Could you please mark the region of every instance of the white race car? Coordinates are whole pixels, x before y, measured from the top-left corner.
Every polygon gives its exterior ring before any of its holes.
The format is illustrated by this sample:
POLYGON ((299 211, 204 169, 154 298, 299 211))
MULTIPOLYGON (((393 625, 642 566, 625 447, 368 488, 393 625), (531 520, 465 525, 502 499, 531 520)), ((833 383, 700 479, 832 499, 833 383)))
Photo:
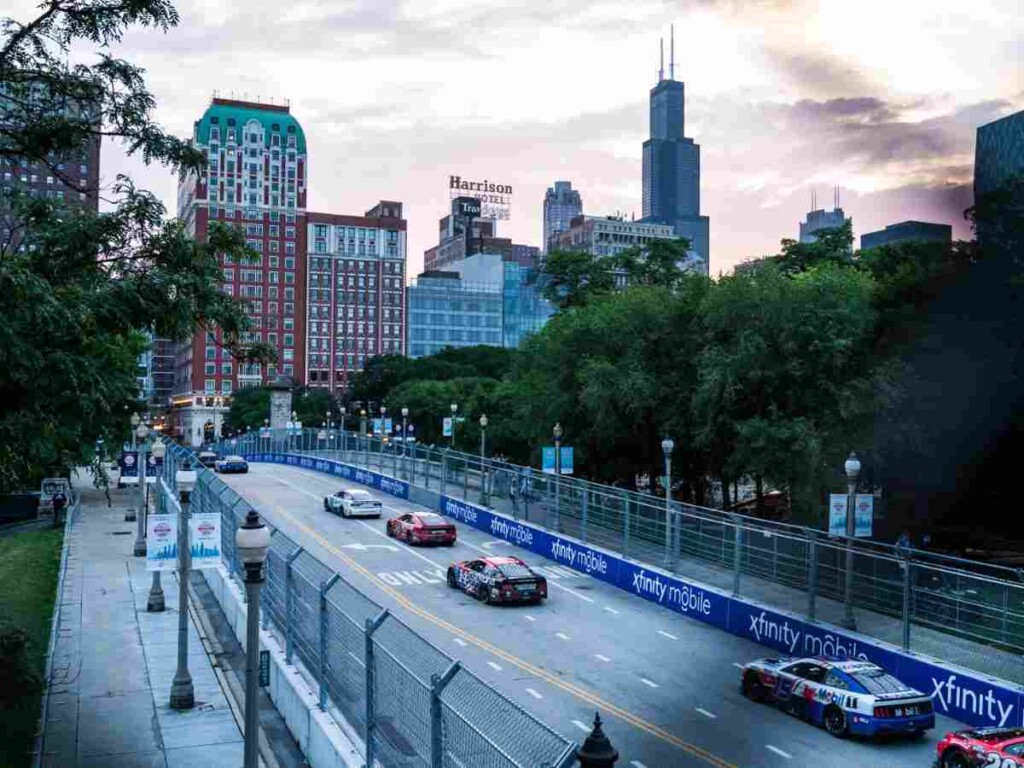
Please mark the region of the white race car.
POLYGON ((849 734, 872 736, 884 733, 918 735, 934 726, 933 704, 929 696, 904 684, 875 664, 864 661, 831 657, 793 658, 763 658, 747 664, 742 670, 742 690, 746 696, 757 701, 770 701, 787 711, 822 726, 833 736, 841 737, 849 734))
POLYGON ((325 510, 338 514, 345 518, 352 517, 380 517, 383 511, 383 505, 379 500, 375 499, 365 490, 344 488, 334 494, 325 497, 323 501, 325 510))

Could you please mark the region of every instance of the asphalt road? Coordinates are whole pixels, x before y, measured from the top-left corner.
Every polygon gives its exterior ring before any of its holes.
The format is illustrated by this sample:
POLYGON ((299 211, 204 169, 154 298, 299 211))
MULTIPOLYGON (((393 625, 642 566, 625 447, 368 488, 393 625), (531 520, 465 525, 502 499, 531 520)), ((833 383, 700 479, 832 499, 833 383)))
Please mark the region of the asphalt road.
MULTIPOLYGON (((689 767, 861 766, 873 768, 931 767, 938 738, 960 724, 939 716, 936 729, 918 740, 837 740, 813 725, 744 698, 739 691, 739 664, 771 653, 768 649, 676 614, 464 526, 458 526, 458 544, 450 548, 411 547, 385 537, 385 520, 345 520, 323 510, 322 497, 343 487, 341 480, 307 470, 253 463, 248 475, 224 476, 224 480, 258 509, 270 522, 432 642, 562 734, 582 742, 598 709, 609 737, 621 755, 618 765, 634 768, 689 767), (513 551, 548 577, 549 599, 541 606, 488 606, 445 586, 444 573, 451 561, 513 551)), ((370 491, 384 502, 385 517, 423 507, 370 491)))

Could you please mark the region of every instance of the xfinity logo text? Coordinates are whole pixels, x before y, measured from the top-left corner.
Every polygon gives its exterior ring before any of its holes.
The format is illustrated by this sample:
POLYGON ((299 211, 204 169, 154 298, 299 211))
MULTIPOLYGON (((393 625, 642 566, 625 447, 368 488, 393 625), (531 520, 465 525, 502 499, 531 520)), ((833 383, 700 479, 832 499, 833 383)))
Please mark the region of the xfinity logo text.
POLYGON ((374 474, 369 472, 357 469, 354 474, 354 480, 363 484, 370 485, 374 485, 374 474))
POLYGON ((500 517, 494 516, 491 522, 491 534, 520 545, 529 546, 533 544, 533 531, 530 529, 518 523, 512 524, 500 517))
POLYGON ((405 496, 405 488, 402 483, 393 479, 385 477, 380 477, 380 490, 396 496, 405 496))
POLYGON ((477 511, 473 508, 463 504, 460 504, 453 499, 445 498, 444 511, 445 514, 456 519, 461 520, 469 524, 475 525, 477 520, 477 511))
POLYGON ((663 582, 659 574, 649 575, 642 568, 633 575, 633 588, 637 594, 655 597, 657 602, 661 603, 668 588, 668 584, 667 579, 663 582))
POLYGON ((794 654, 802 633, 791 628, 788 621, 784 621, 781 625, 776 621, 767 618, 766 614, 763 610, 758 616, 750 615, 749 633, 754 636, 757 642, 762 643, 767 640, 782 644, 790 654, 794 654))
POLYGON ((995 697, 991 688, 982 694, 956 683, 957 676, 952 674, 944 679, 931 677, 933 688, 933 700, 939 703, 945 712, 955 714, 953 708, 965 710, 998 723, 1001 728, 1006 725, 1014 708, 1013 704, 1004 705, 1003 701, 995 697))
POLYGON ((551 556, 554 560, 564 562, 588 573, 594 573, 607 574, 608 564, 604 556, 597 552, 583 547, 575 547, 570 543, 566 543, 559 540, 553 540, 551 544, 551 556))

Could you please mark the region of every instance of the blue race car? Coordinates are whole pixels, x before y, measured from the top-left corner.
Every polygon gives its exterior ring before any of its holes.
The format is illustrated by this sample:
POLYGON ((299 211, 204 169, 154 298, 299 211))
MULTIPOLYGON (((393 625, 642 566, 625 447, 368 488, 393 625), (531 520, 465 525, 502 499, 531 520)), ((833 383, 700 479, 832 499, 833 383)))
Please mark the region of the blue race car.
POLYGON ((840 738, 850 734, 868 736, 883 734, 907 734, 917 736, 934 726, 935 721, 931 697, 904 684, 875 664, 860 660, 829 657, 801 658, 780 657, 763 659, 746 664, 742 672, 742 691, 747 697, 757 701, 774 702, 784 710, 822 726, 832 735, 840 738))
POLYGON ((249 468, 246 461, 243 457, 235 455, 230 455, 223 458, 217 459, 214 464, 215 473, 247 473, 249 468))

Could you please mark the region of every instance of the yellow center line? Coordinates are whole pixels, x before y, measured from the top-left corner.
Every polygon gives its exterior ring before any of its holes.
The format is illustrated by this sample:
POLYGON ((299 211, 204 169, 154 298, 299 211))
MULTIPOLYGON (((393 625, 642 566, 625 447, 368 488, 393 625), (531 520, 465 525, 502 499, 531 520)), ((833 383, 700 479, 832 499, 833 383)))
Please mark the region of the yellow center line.
POLYGON ((322 546, 391 597, 408 611, 500 658, 528 673, 535 676, 589 704, 613 715, 637 728, 719 768, 737 768, 736 766, 701 748, 692 744, 583 688, 565 680, 512 654, 421 608, 349 556, 338 549, 319 533, 282 509, 275 509, 275 515, 282 515, 313 538, 322 546))

